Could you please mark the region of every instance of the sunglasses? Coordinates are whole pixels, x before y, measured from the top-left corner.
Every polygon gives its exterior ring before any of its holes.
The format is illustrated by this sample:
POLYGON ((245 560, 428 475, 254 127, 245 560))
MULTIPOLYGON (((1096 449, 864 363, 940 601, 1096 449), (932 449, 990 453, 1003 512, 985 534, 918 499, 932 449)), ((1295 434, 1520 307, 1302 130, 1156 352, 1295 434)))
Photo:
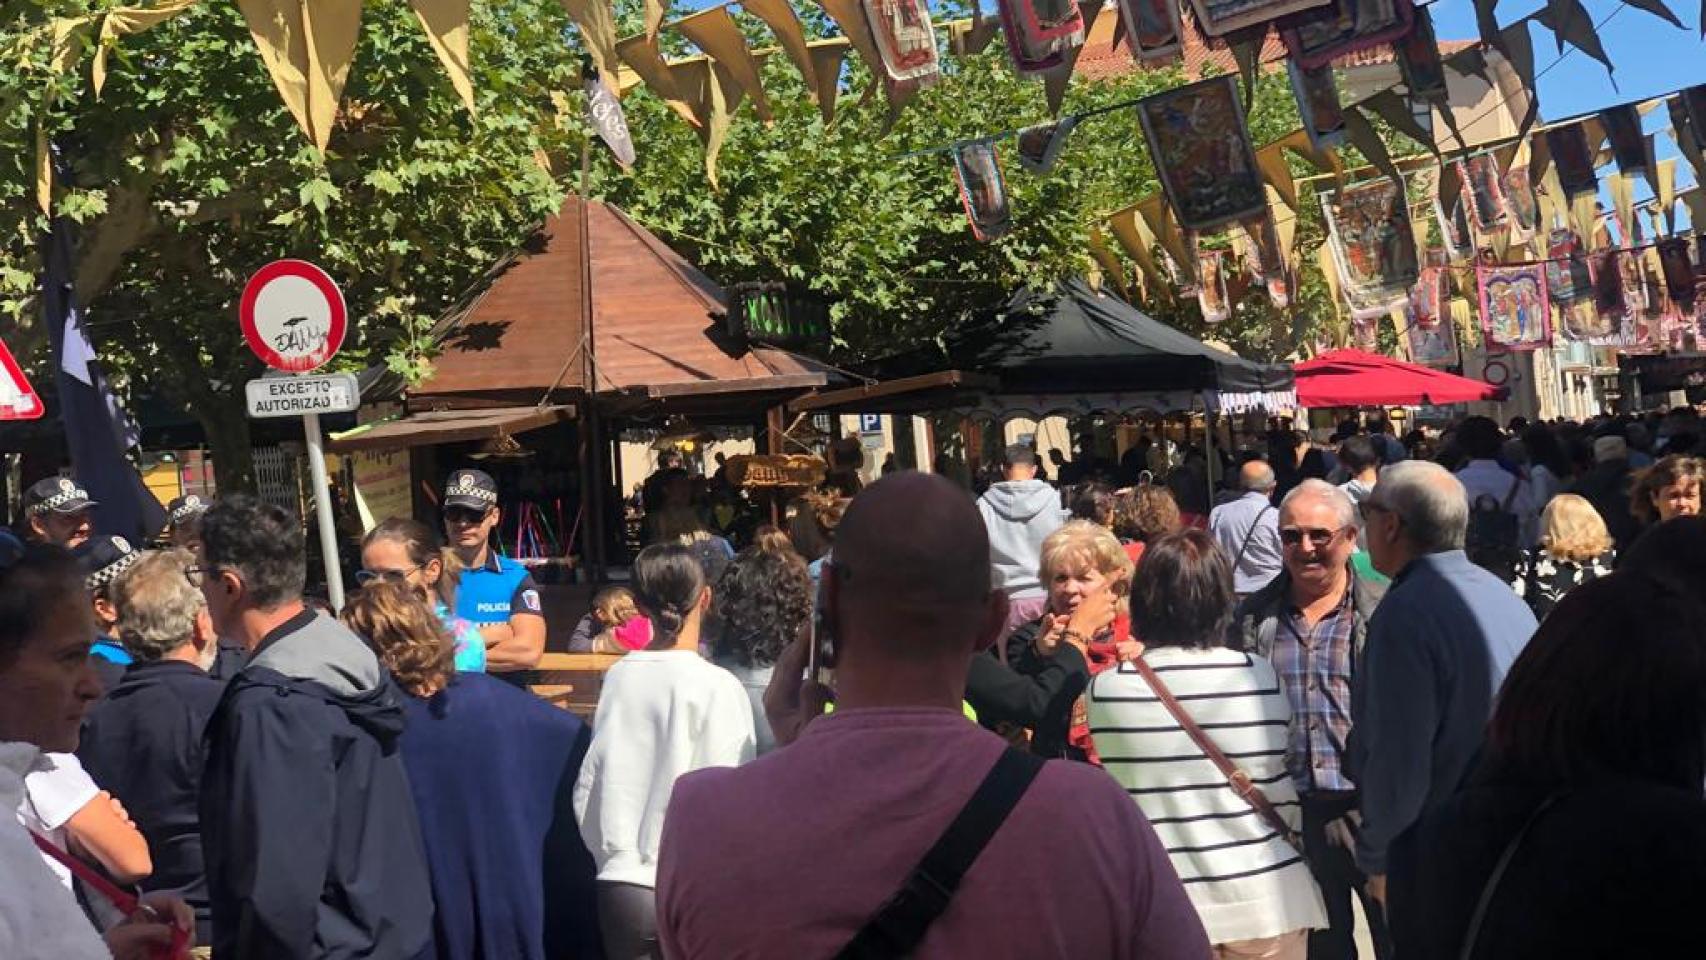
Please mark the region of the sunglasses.
POLYGON ((413 567, 401 570, 380 569, 382 570, 364 569, 356 570, 355 577, 357 583, 363 586, 382 581, 396 583, 404 582, 413 573, 423 568, 418 565, 413 567))
POLYGON ((472 525, 480 523, 484 520, 486 513, 483 511, 460 507, 452 507, 444 510, 444 517, 447 522, 465 525, 472 525))
POLYGON ((1280 538, 1283 545, 1290 546, 1298 546, 1307 540, 1312 544, 1329 544, 1351 527, 1347 526, 1331 530, 1316 528, 1307 529, 1299 528, 1285 528, 1280 531, 1280 538))

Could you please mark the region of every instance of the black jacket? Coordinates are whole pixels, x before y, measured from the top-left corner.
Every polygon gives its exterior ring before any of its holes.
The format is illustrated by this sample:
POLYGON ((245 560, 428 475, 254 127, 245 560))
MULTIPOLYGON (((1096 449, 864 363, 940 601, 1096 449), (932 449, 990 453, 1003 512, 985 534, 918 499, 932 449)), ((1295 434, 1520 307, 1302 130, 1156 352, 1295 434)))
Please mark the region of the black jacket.
POLYGON ((201 820, 217 960, 399 960, 416 956, 430 941, 433 907, 419 827, 397 743, 405 725, 401 696, 387 674, 372 688, 345 695, 313 680, 296 680, 252 662, 229 684, 209 728, 201 820))
POLYGON ((1407 960, 1458 960, 1475 909, 1499 860, 1546 797, 1559 794, 1515 847, 1506 870, 1493 893, 1472 956, 1476 960, 1601 960, 1699 955, 1698 900, 1706 884, 1706 804, 1698 788, 1685 790, 1649 781, 1624 779, 1575 786, 1566 791, 1520 783, 1477 783, 1432 809, 1392 846, 1388 886, 1389 920, 1396 953, 1407 960))
POLYGON ((1627 460, 1612 460, 1598 463, 1577 479, 1572 491, 1588 500, 1603 519, 1614 540, 1619 554, 1625 552, 1640 532, 1640 525, 1632 514, 1630 504, 1631 471, 1627 460))
POLYGON ((994 730, 1003 723, 1032 730, 1031 753, 1053 758, 1085 759, 1080 752, 1068 745, 1074 704, 1089 682, 1089 670, 1082 654, 1072 644, 1060 643, 1052 656, 1044 657, 1036 652, 1034 642, 1041 624, 1034 622, 1019 626, 1006 640, 1007 664, 1001 663, 993 649, 972 657, 965 696, 983 725, 994 730))
MULTIPOLYGON (((1237 605, 1226 636, 1226 644, 1229 648, 1256 654, 1270 660, 1281 616, 1289 603, 1290 574, 1282 568, 1281 572, 1265 586, 1248 596, 1237 605)), ((1356 663, 1360 662, 1366 639, 1368 620, 1386 593, 1389 584, 1358 574, 1353 566, 1349 572, 1354 617, 1352 639, 1353 672, 1356 663)))
POLYGON ((169 892, 181 895, 197 914, 197 942, 206 942, 211 932, 197 804, 204 761, 204 732, 225 687, 194 664, 172 660, 133 663, 107 695, 92 708, 85 722, 77 755, 93 779, 122 803, 146 840, 155 870, 140 885, 145 892, 169 892))

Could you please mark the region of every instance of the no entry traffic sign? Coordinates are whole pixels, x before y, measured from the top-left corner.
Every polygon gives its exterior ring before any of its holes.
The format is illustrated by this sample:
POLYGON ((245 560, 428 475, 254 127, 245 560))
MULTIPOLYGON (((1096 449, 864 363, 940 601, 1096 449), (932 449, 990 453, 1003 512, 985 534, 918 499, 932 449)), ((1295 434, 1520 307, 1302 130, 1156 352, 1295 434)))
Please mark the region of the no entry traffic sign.
POLYGON ((320 367, 337 353, 347 330, 347 310, 340 290, 324 270, 306 261, 287 259, 269 263, 254 274, 246 284, 240 303, 240 320, 246 341, 258 357, 269 367, 291 373, 304 373, 320 367))

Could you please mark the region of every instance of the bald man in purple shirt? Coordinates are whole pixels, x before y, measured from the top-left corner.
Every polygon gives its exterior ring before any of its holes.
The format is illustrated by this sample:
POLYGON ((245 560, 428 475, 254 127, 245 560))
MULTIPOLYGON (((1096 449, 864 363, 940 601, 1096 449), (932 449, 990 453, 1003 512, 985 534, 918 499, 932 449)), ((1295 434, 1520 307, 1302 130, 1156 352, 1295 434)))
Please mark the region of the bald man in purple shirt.
MULTIPOLYGON (((819 717, 799 688, 806 643, 796 643, 778 665, 767 701, 782 748, 740 768, 697 771, 677 781, 664 827, 658 882, 659 938, 668 957, 836 957, 895 895, 1006 750, 1005 742, 963 717, 961 704, 970 658, 1000 637, 1007 598, 991 586, 988 541, 977 511, 961 491, 940 478, 914 472, 887 476, 856 497, 839 529, 834 561, 825 567, 824 618, 835 634, 835 713, 819 717)), ((1211 947, 1164 850, 1129 796, 1098 767, 1047 760, 975 858, 910 955, 917 957, 1037 958, 1048 957, 1208 959, 1211 947)))

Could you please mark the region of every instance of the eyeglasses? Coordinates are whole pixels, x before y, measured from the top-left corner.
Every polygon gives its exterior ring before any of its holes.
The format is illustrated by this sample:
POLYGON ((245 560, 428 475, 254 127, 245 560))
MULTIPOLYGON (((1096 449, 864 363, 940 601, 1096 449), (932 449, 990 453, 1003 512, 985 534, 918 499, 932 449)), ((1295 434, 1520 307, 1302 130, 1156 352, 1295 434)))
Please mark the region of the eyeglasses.
POLYGON ((355 575, 356 582, 364 586, 378 581, 393 582, 404 582, 411 574, 422 569, 421 564, 402 570, 395 570, 383 569, 379 570, 367 569, 358 570, 355 575))
POLYGON ((446 522, 462 525, 474 525, 483 521, 486 515, 484 511, 458 507, 452 507, 445 510, 443 515, 446 522))
POLYGON ((1285 528, 1280 530, 1280 539, 1285 546, 1297 546, 1307 540, 1312 544, 1319 543, 1326 546, 1352 526, 1348 525, 1334 529, 1321 529, 1285 528))
POLYGON ((209 574, 216 574, 219 568, 215 566, 189 566, 184 571, 185 577, 191 586, 198 588, 203 586, 209 574))

